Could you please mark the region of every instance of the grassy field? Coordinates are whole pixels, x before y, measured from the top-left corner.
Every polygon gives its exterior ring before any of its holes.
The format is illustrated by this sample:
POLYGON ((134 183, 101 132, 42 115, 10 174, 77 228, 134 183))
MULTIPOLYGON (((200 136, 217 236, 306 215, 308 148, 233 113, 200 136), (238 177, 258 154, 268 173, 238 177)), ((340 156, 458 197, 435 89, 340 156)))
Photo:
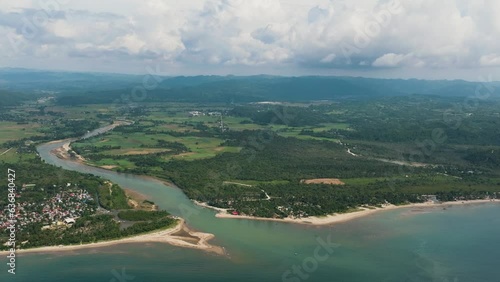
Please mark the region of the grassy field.
POLYGON ((96 119, 98 114, 112 114, 114 110, 106 105, 95 105, 89 104, 91 105, 73 106, 63 106, 65 107, 57 106, 49 106, 45 108, 45 112, 51 112, 60 113, 64 114, 64 117, 68 119, 96 119))
POLYGON ((19 161, 20 155, 15 152, 17 151, 13 148, 0 148, 0 161, 3 161, 7 163, 14 163, 18 161, 19 161))
POLYGON ((318 132, 331 130, 335 129, 346 130, 351 130, 350 127, 350 125, 346 123, 324 123, 326 124, 322 124, 318 127, 310 128, 314 131, 312 132, 318 132))
POLYGON ((218 154, 226 152, 232 153, 236 153, 240 151, 242 149, 238 147, 212 147, 208 146, 210 147, 196 147, 194 150, 192 149, 193 152, 189 152, 176 155, 175 155, 171 157, 177 159, 190 160, 208 158, 216 156, 218 154))
MULTIPOLYGON (((180 104, 176 106, 167 105, 168 108, 159 107, 150 109, 146 117, 143 117, 136 121, 136 126, 147 128, 148 131, 157 131, 156 135, 148 135, 141 133, 111 133, 82 142, 74 144, 75 148, 83 146, 93 146, 100 147, 109 146, 113 147, 120 146, 120 149, 103 150, 99 153, 111 155, 149 154, 159 152, 167 152, 168 148, 151 149, 150 147, 155 146, 159 140, 182 143, 190 151, 179 154, 161 156, 166 161, 173 159, 192 160, 214 157, 218 154, 226 152, 237 153, 242 148, 221 146, 224 140, 214 137, 187 136, 177 137, 164 133, 169 131, 187 133, 200 131, 197 127, 201 124, 210 128, 219 128, 221 117, 205 115, 199 116, 189 116, 189 111, 196 110, 206 112, 218 110, 223 111, 224 107, 213 109, 180 104)), ((300 135, 301 131, 305 129, 318 132, 336 129, 348 129, 350 124, 342 123, 329 123, 306 127, 289 127, 285 125, 261 125, 250 122, 247 118, 227 116, 222 116, 223 122, 226 128, 233 131, 254 130, 264 129, 276 131, 280 136, 312 140, 322 140, 338 142, 338 139, 300 135)), ((103 165, 120 165, 107 160, 99 163, 103 165)), ((87 111, 100 111, 98 106, 86 108, 87 111)))
POLYGON ((21 154, 17 153, 15 148, 1 148, 0 146, 0 161, 2 161, 6 163, 10 163, 12 164, 17 163, 21 161, 32 160, 36 158, 36 154, 34 153, 23 153, 21 154))
POLYGON ((284 132, 278 132, 278 135, 285 137, 292 137, 305 140, 318 140, 335 142, 339 142, 339 140, 338 139, 322 137, 318 137, 306 135, 300 135, 300 130, 299 132, 295 131, 288 131, 284 132))
POLYGON ((223 183, 226 185, 234 184, 237 185, 239 184, 244 185, 250 185, 252 186, 262 184, 287 184, 290 182, 287 180, 279 180, 267 181, 249 180, 230 180, 232 181, 227 181, 223 183))
POLYGON ((82 142, 74 143, 73 147, 90 146, 102 147, 107 146, 121 146, 122 149, 140 149, 140 145, 152 145, 156 144, 156 140, 162 139, 162 135, 157 135, 153 138, 150 136, 145 135, 141 133, 134 133, 123 135, 119 133, 112 132, 97 137, 88 139, 82 142))
POLYGON ((89 162, 94 165, 97 166, 106 166, 117 167, 125 169, 135 168, 135 164, 132 162, 125 160, 105 159, 101 159, 103 160, 95 161, 90 160, 89 162))
POLYGON ((189 160, 212 157, 223 152, 239 152, 240 148, 236 147, 231 147, 221 146, 223 140, 218 138, 189 136, 185 137, 176 137, 166 134, 157 134, 153 136, 140 133, 131 133, 124 135, 112 132, 105 135, 87 140, 83 142, 74 143, 73 147, 94 146, 98 147, 111 146, 120 146, 122 148, 103 151, 102 154, 115 155, 148 154, 168 151, 168 148, 145 148, 140 145, 151 146, 156 145, 158 140, 170 142, 178 142, 183 144, 191 151, 189 152, 172 156, 165 156, 166 160, 173 158, 177 158, 189 160))
POLYGON ((12 122, 0 121, 0 144, 4 143, 4 142, 27 138, 34 136, 38 136, 43 135, 37 131, 41 126, 35 123, 25 124, 19 124, 12 122))
POLYGON ((322 140, 326 141, 339 142, 339 140, 334 138, 319 137, 306 135, 302 135, 300 134, 302 130, 310 130, 314 132, 321 132, 336 129, 350 130, 349 124, 343 123, 328 123, 324 124, 320 124, 317 126, 292 127, 284 125, 273 125, 269 128, 276 131, 280 136, 287 137, 292 137, 305 140, 322 140))
POLYGON ((199 130, 195 129, 193 125, 189 124, 177 123, 167 123, 169 124, 164 124, 156 126, 151 128, 153 130, 160 131, 169 130, 167 131, 182 132, 199 132, 199 130))
MULTIPOLYGON (((193 132, 198 131, 192 126, 196 123, 202 123, 208 127, 217 128, 220 126, 220 122, 221 118, 216 116, 200 116, 190 117, 185 113, 178 113, 177 115, 172 117, 166 116, 162 116, 154 115, 152 116, 155 120, 163 122, 164 124, 151 128, 154 130, 170 130, 182 132, 188 131, 188 130, 193 132)), ((224 116, 222 119, 225 126, 231 130, 237 131, 262 129, 265 127, 260 125, 254 124, 245 124, 240 122, 248 120, 248 119, 237 117, 224 116)))
POLYGON ((142 155, 159 153, 168 152, 171 150, 167 149, 162 149, 142 148, 130 148, 128 149, 115 149, 106 151, 105 150, 106 154, 113 155, 142 155))

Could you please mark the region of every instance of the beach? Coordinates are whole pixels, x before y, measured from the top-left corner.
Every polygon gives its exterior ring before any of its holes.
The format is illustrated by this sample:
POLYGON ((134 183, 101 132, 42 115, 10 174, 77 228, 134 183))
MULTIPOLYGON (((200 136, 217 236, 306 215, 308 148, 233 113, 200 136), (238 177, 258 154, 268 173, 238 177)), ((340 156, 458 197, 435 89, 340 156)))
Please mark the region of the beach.
POLYGON ((208 205, 208 204, 204 202, 200 202, 195 200, 193 200, 194 203, 199 206, 210 209, 215 210, 219 212, 219 214, 223 214, 227 213, 228 209, 220 208, 208 205))
MULTIPOLYGON (((326 225, 331 225, 348 221, 368 216, 378 212, 404 208, 415 208, 419 209, 434 208, 444 208, 455 205, 460 205, 481 204, 495 202, 500 203, 499 199, 487 199, 483 200, 456 201, 446 202, 431 202, 417 203, 402 205, 397 205, 387 204, 380 207, 358 207, 358 211, 343 213, 336 213, 325 216, 314 216, 299 218, 267 218, 244 215, 234 215, 228 213, 228 209, 215 207, 209 205, 205 203, 192 200, 192 202, 198 206, 217 211, 215 217, 229 219, 243 219, 280 222, 311 225, 319 226, 326 225)), ((81 163, 85 163, 84 157, 76 156, 73 159, 69 158, 70 142, 69 142, 51 152, 60 158, 66 160, 75 161, 81 163)), ((164 180, 148 176, 138 176, 145 179, 153 180, 171 186, 176 186, 164 180)), ((154 236, 148 236, 145 238, 138 238, 139 241, 144 240, 147 242, 150 240, 159 240, 154 236)), ((175 239, 169 240, 171 244, 177 244, 181 245, 187 242, 179 242, 175 239)), ((96 244, 89 244, 89 247, 94 247, 96 244)), ((208 240, 211 238, 210 235, 204 239, 208 240)), ((139 242, 133 240, 129 242, 139 242)), ((107 242, 103 242, 105 245, 107 242)))
POLYGON ((300 218, 290 218, 290 217, 281 219, 277 218, 268 218, 240 215, 235 215, 229 214, 222 209, 207 206, 207 204, 195 202, 197 204, 203 207, 219 210, 216 216, 218 218, 235 219, 245 219, 269 221, 286 222, 298 224, 319 225, 332 225, 338 223, 344 222, 363 217, 382 211, 385 211, 404 208, 418 208, 422 209, 429 208, 444 208, 455 205, 467 205, 491 203, 500 203, 500 199, 487 199, 483 200, 456 201, 446 202, 441 202, 437 203, 431 202, 418 203, 403 205, 385 205, 382 207, 368 208, 360 207, 361 210, 347 213, 337 213, 321 217, 315 216, 300 218))
MULTIPOLYGON (((141 243, 152 242, 165 243, 176 246, 202 250, 207 252, 223 255, 226 253, 222 247, 212 245, 207 242, 215 237, 213 234, 193 231, 186 225, 184 219, 178 217, 178 225, 167 229, 155 231, 148 233, 130 237, 113 240, 77 245, 71 245, 49 246, 26 249, 19 249, 15 251, 18 253, 41 253, 50 252, 69 251, 92 248, 105 247, 118 244, 133 243, 141 243)), ((64 160, 84 164, 85 160, 82 156, 75 154, 72 158, 69 153, 71 149, 70 144, 75 139, 66 139, 62 140, 55 140, 46 144, 52 144, 60 142, 64 142, 61 146, 49 152, 64 160)), ((137 196, 141 199, 147 199, 144 195, 127 188, 128 193, 137 196)), ((152 177, 144 176, 144 178, 166 184, 171 184, 164 181, 152 177)), ((116 127, 116 123, 107 127, 108 130, 116 127)), ((7 251, 1 251, 0 254, 7 254, 7 251)))
MULTIPOLYGON (((23 269, 28 269, 33 273, 52 273, 47 278, 54 279, 60 276, 59 269, 71 269, 76 265, 81 266, 67 275, 79 275, 88 268, 93 270, 85 272, 88 278, 97 281, 112 278, 109 270, 120 270, 122 265, 127 268, 127 273, 145 281, 160 281, 166 277, 173 281, 270 281, 279 280, 281 274, 312 256, 318 239, 342 245, 332 255, 332 259, 322 262, 315 273, 314 281, 330 281, 333 273, 342 281, 366 281, 366 271, 377 281, 387 280, 387 269, 394 269, 394 261, 406 262, 393 271, 390 281, 399 281, 403 277, 417 277, 423 270, 413 266, 425 264, 433 271, 435 266, 428 262, 427 258, 443 257, 450 260, 447 266, 477 274, 479 268, 485 281, 494 281, 494 271, 489 271, 498 256, 497 252, 490 252, 498 246, 498 220, 495 216, 500 206, 496 204, 475 204, 488 201, 470 201, 435 204, 420 204, 381 208, 317 218, 324 224, 316 226, 311 224, 313 218, 274 220, 285 224, 265 223, 265 219, 239 220, 221 219, 213 216, 218 212, 207 208, 195 208, 192 200, 188 199, 179 189, 168 189, 161 179, 111 172, 96 168, 75 166, 73 162, 64 161, 51 154, 52 147, 39 148, 40 155, 47 162, 67 169, 91 173, 147 196, 163 209, 170 211, 176 215, 184 214, 180 207, 196 212, 196 216, 189 217, 188 224, 204 232, 216 234, 217 243, 230 250, 230 257, 201 252, 191 249, 161 247, 161 243, 150 244, 139 240, 98 249, 99 244, 88 244, 83 251, 59 251, 56 247, 49 260, 41 261, 36 249, 22 255, 23 269), (472 237, 485 244, 469 244, 472 237), (339 273, 334 271, 337 267, 347 270, 339 273), (478 259, 463 261, 463 257, 469 257, 478 259), (352 224, 335 223, 351 220, 352 224), (424 255, 415 257, 415 250, 424 255), (389 210, 401 207, 401 212, 389 210), (162 267, 151 268, 154 264, 162 267), (426 216, 416 216, 425 212, 426 216), (389 255, 395 259, 387 259, 389 255)), ((429 278, 444 280, 453 280, 453 273, 429 278)), ((466 280, 472 281, 478 277, 473 275, 466 280)), ((175 235, 186 235, 181 231, 175 235)), ((244 216, 233 216, 237 219, 244 216)))
MULTIPOLYGON (((183 219, 179 219, 177 225, 173 227, 164 230, 154 231, 150 233, 142 234, 136 236, 100 242, 77 245, 70 245, 50 246, 16 250, 16 253, 43 253, 50 252, 71 251, 83 249, 103 247, 112 246, 112 245, 130 243, 149 243, 154 242, 161 243, 165 243, 176 246, 201 250, 220 255, 224 255, 226 251, 221 247, 212 245, 207 242, 215 237, 213 234, 193 231, 187 227, 183 219)), ((9 253, 6 251, 1 251, 0 255, 5 255, 9 253)))
MULTIPOLYGON (((369 208, 363 207, 359 207, 360 210, 346 213, 336 213, 322 217, 315 216, 299 218, 293 218, 289 217, 281 219, 279 218, 267 218, 243 215, 235 215, 227 213, 228 209, 215 207, 211 206, 206 203, 193 200, 194 204, 198 206, 214 210, 218 212, 215 216, 218 218, 235 219, 244 219, 269 221, 284 222, 300 224, 319 225, 329 225, 349 221, 358 218, 367 216, 377 212, 397 209, 402 208, 421 208, 444 207, 454 205, 477 204, 495 202, 500 202, 498 199, 487 199, 483 200, 456 201, 446 202, 432 202, 416 203, 404 205, 397 205, 388 204, 381 207, 373 207, 369 208)), ((69 141, 51 152, 61 159, 78 162, 87 164, 82 156, 77 155, 72 159, 69 157, 70 141, 69 141)), ((175 186, 174 184, 163 180, 148 176, 139 176, 142 178, 157 181, 165 184, 168 186, 175 186)))

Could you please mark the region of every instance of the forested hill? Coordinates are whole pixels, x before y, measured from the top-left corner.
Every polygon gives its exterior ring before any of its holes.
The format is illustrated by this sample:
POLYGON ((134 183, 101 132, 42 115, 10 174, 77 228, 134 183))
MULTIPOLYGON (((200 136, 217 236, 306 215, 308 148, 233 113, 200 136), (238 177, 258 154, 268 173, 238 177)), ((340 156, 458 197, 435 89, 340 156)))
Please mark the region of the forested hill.
POLYGON ((12 92, 8 91, 4 91, 0 90, 0 108, 8 106, 15 106, 28 99, 28 95, 21 93, 12 92))
MULTIPOLYGON (((134 87, 142 87, 145 80, 148 84, 145 101, 156 102, 165 101, 188 102, 221 102, 230 103, 268 101, 296 101, 327 100, 377 97, 382 96, 401 96, 413 94, 421 94, 445 96, 474 96, 479 89, 481 95, 488 94, 494 96, 500 96, 500 83, 496 82, 483 83, 479 82, 469 82, 461 80, 447 80, 433 81, 412 79, 408 80, 398 79, 375 79, 355 77, 310 76, 292 77, 284 77, 263 75, 253 76, 202 76, 158 77, 134 75, 91 73, 50 72, 16 69, 0 69, 0 89, 6 89, 28 93, 36 93, 42 91, 53 91, 58 97, 58 104, 65 105, 103 103, 113 103, 119 100, 124 100, 123 96, 131 96, 134 87)), ((135 92, 141 95, 145 92, 135 92)))
MULTIPOLYGON (((229 76, 225 77, 215 76, 199 76, 195 77, 184 77, 166 78, 155 88, 146 92, 148 101, 203 102, 223 102, 230 103, 268 101, 304 101, 367 98, 385 96, 401 96, 415 94, 421 94, 445 96, 457 96, 467 97, 476 95, 476 90, 480 90, 480 95, 488 94, 494 96, 500 96, 500 87, 494 83, 483 84, 474 82, 458 81, 393 80, 373 79, 345 77, 282 77, 262 76, 240 77, 229 76)), ((123 88, 118 90, 102 91, 90 91, 84 95, 68 95, 59 99, 59 103, 64 104, 87 103, 100 103, 118 100, 123 94, 131 93, 131 88, 123 88)), ((141 86, 140 82, 137 86, 141 86)))
POLYGON ((75 94, 84 94, 90 90, 94 89, 105 90, 122 88, 127 87, 131 87, 141 82, 142 76, 115 74, 89 73, 65 72, 60 72, 36 70, 13 68, 0 68, 0 89, 29 93, 52 92, 67 92, 75 94))

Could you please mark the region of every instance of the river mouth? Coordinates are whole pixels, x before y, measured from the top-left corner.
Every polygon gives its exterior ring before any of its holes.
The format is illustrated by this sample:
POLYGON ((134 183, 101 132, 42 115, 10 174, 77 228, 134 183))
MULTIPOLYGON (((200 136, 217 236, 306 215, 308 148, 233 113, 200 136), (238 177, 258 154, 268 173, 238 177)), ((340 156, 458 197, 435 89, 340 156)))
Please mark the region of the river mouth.
MULTIPOLYGON (((194 204, 181 190, 162 181, 148 177, 116 172, 58 158, 50 152, 66 141, 42 144, 37 148, 41 157, 45 162, 70 170, 96 175, 141 194, 153 200, 158 207, 184 219, 191 229, 207 232, 216 235, 210 242, 224 248, 225 256, 157 243, 139 243, 122 244, 95 249, 91 248, 78 251, 46 254, 22 254, 25 263, 33 272, 42 271, 47 267, 56 273, 65 267, 69 269, 66 277, 77 277, 83 272, 88 279, 74 281, 107 281, 114 277, 109 272, 126 266, 127 272, 142 281, 165 281, 166 276, 172 281, 286 281, 282 277, 295 267, 310 264, 318 247, 330 243, 331 251, 326 259, 318 263, 315 271, 306 273, 309 281, 440 281, 453 281, 457 272, 462 274, 460 281, 496 281, 497 275, 491 271, 500 256, 500 242, 497 237, 500 232, 499 205, 487 205, 453 206, 428 212, 409 212, 412 208, 386 211, 343 223, 321 226, 243 219, 222 219, 214 217, 217 212, 194 204), (479 239, 486 244, 469 244, 479 239), (468 259, 465 265, 463 258, 473 254, 473 258, 468 259)), ((175 235, 185 236, 190 233, 180 229, 175 235)), ((47 274, 47 278, 39 281, 54 281, 55 276, 47 274)), ((187 243, 194 243, 195 239, 188 236, 187 243)), ((284 276, 291 279, 298 276, 284 276)))
MULTIPOLYGON (((401 208, 405 209, 418 208, 433 208, 441 206, 430 203, 426 203, 403 206, 389 206, 383 209, 368 210, 324 217, 311 217, 298 220, 289 218, 279 219, 258 218, 249 216, 235 216, 227 213, 226 209, 219 209, 188 199, 182 190, 167 181, 144 175, 136 175, 117 172, 99 167, 87 165, 82 157, 71 157, 68 153, 71 143, 77 138, 49 142, 38 146, 37 150, 43 161, 66 169, 95 175, 111 181, 136 193, 144 195, 158 203, 159 208, 167 211, 173 215, 184 219, 189 225, 197 230, 208 230, 212 233, 220 233, 217 226, 233 226, 243 222, 247 225, 252 226, 256 225, 256 221, 268 221, 272 224, 293 224, 298 223, 314 227, 323 226, 327 229, 331 228, 333 224, 341 224, 345 222, 371 215, 376 212, 401 208), (228 221, 236 221, 236 224, 228 221)), ((115 123, 95 130, 86 134, 83 138, 89 138, 104 133, 113 129, 117 126, 132 124, 128 121, 115 123)), ((487 203, 492 200, 477 200, 470 203, 487 203)), ((465 204, 462 202, 451 202, 452 205, 465 204)))
MULTIPOLYGON (((123 243, 127 243, 136 241, 140 243, 141 239, 145 242, 164 242, 172 245, 184 247, 193 248, 215 253, 221 255, 225 255, 225 250, 221 247, 209 244, 208 241, 213 239, 214 235, 210 233, 197 232, 189 228, 186 224, 186 220, 180 216, 183 215, 182 209, 194 209, 194 205, 187 198, 179 188, 175 187, 169 187, 167 182, 146 176, 139 176, 128 174, 120 173, 101 168, 90 166, 85 164, 84 159, 78 156, 75 158, 69 155, 70 147, 70 143, 78 139, 66 139, 49 142, 38 146, 37 150, 42 160, 47 163, 69 170, 77 171, 83 173, 89 173, 111 181, 137 194, 156 200, 156 196, 150 194, 151 190, 137 189, 133 187, 146 186, 144 183, 148 183, 158 189, 163 186, 162 193, 174 192, 174 195, 168 194, 168 198, 182 199, 182 203, 178 205, 178 209, 171 209, 170 205, 159 204, 159 207, 170 212, 174 216, 180 218, 180 223, 170 232, 152 232, 151 235, 140 235, 129 238, 123 239, 123 243), (132 185, 127 185, 133 179, 132 185)), ((120 124, 113 124, 93 131, 86 134, 83 138, 87 138, 101 134, 113 129, 120 124)), ((110 245, 111 243, 105 244, 103 242, 102 246, 110 245)), ((77 246, 72 246, 72 250, 78 248, 77 246)), ((45 248, 49 251, 53 251, 53 249, 45 248)), ((128 222, 124 222, 124 228, 128 222)), ((111 244, 118 244, 118 241, 111 244)), ((89 246, 82 246, 83 249, 89 246)))

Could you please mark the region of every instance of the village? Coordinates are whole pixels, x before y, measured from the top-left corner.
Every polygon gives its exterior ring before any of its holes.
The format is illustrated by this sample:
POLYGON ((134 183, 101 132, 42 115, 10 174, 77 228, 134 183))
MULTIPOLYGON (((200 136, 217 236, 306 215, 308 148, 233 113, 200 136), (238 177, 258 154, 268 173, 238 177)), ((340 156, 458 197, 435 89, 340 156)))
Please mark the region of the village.
MULTIPOLYGON (((96 204, 94 198, 84 189, 80 189, 75 185, 67 183, 65 190, 57 193, 49 198, 44 198, 42 201, 35 203, 22 200, 22 194, 30 191, 36 188, 36 184, 23 184, 22 189, 16 193, 17 202, 16 213, 17 226, 20 231, 32 224, 39 223, 43 224, 42 230, 61 227, 70 227, 80 217, 87 214, 93 214, 96 209, 96 204)), ((7 210, 0 210, 0 230, 4 230, 10 226, 7 210)))

